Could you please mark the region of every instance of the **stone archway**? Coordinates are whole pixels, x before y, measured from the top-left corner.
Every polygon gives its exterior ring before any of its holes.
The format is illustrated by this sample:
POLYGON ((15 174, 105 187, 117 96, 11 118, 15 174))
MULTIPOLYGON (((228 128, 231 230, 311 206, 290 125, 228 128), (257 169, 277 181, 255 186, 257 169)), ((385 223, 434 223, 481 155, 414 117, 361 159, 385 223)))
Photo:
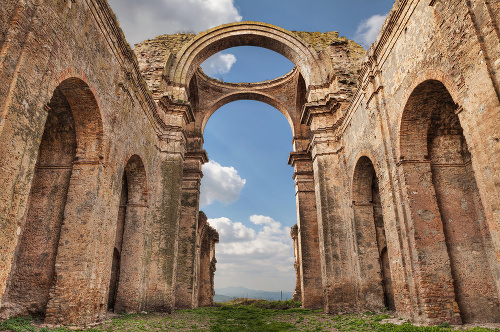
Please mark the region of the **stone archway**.
MULTIPOLYGON (((200 182, 202 177, 201 167, 208 159, 203 147, 203 133, 205 125, 212 114, 223 105, 238 100, 255 100, 267 103, 276 108, 285 115, 293 131, 293 149, 288 162, 295 169, 294 177, 297 203, 299 256, 302 300, 304 308, 323 308, 324 284, 320 253, 320 243, 313 162, 310 145, 312 134, 309 126, 313 117, 329 119, 321 125, 333 126, 327 114, 336 113, 340 106, 346 104, 352 90, 352 80, 343 79, 351 74, 351 67, 341 69, 334 66, 337 61, 344 64, 353 49, 350 42, 334 33, 319 33, 291 32, 275 26, 256 22, 239 22, 220 26, 196 35, 185 35, 159 36, 154 40, 146 41, 134 49, 138 57, 140 66, 148 73, 146 80, 162 110, 160 117, 177 124, 172 129, 180 140, 185 140, 186 151, 183 162, 181 209, 179 227, 179 256, 175 290, 175 307, 183 308, 196 306, 197 276, 194 249, 196 223, 198 219, 200 182), (222 50, 238 46, 254 46, 266 48, 282 55, 292 61, 297 66, 290 73, 270 81, 251 83, 225 83, 206 76, 199 68, 203 61, 222 50)), ((358 57, 356 50, 352 56, 358 57)))
POLYGON ((358 270, 359 298, 363 301, 362 306, 369 310, 377 310, 385 306, 390 310, 395 310, 394 295, 392 284, 392 277, 389 263, 387 246, 378 179, 372 161, 367 157, 362 156, 357 162, 353 176, 352 185, 352 202, 353 206, 355 243, 358 270))
POLYGON ((96 187, 92 185, 92 181, 97 181, 96 177, 91 175, 95 169, 94 165, 99 163, 102 150, 102 124, 99 109, 93 93, 85 82, 77 78, 70 78, 63 81, 55 90, 47 107, 48 115, 39 149, 24 223, 13 261, 5 293, 2 299, 2 310, 11 310, 13 314, 34 314, 45 316, 56 284, 57 272, 68 267, 60 260, 61 244, 61 235, 63 231, 63 221, 66 225, 66 235, 71 238, 80 232, 76 229, 70 230, 76 220, 87 219, 91 216, 76 211, 84 196, 95 194, 96 187), (81 187, 82 182, 89 186, 81 187))
POLYGON ((130 158, 125 167, 122 178, 122 188, 120 198, 120 204, 113 251, 108 296, 108 311, 133 313, 141 310, 143 305, 144 283, 144 242, 145 222, 147 211, 147 182, 145 169, 140 156, 135 155, 130 158))
POLYGON ((254 46, 266 48, 276 52, 289 59, 298 67, 308 86, 318 86, 328 82, 328 73, 325 65, 319 57, 316 51, 291 32, 273 25, 256 22, 237 22, 216 27, 199 34, 180 50, 171 69, 167 71, 171 82, 177 85, 187 86, 195 72, 204 60, 219 52, 232 47, 243 46, 254 46))
POLYGON ((465 322, 498 321, 500 314, 498 307, 499 295, 492 272, 492 264, 499 264, 488 258, 487 251, 492 250, 491 238, 485 224, 483 208, 471 163, 471 155, 463 134, 463 130, 456 112, 458 106, 443 83, 436 80, 427 80, 415 87, 406 104, 401 122, 400 137, 400 166, 404 175, 409 204, 407 209, 414 226, 414 240, 421 287, 421 301, 425 303, 440 298, 440 307, 435 309, 441 316, 452 320, 465 322), (480 275, 481 283, 477 282, 480 275))

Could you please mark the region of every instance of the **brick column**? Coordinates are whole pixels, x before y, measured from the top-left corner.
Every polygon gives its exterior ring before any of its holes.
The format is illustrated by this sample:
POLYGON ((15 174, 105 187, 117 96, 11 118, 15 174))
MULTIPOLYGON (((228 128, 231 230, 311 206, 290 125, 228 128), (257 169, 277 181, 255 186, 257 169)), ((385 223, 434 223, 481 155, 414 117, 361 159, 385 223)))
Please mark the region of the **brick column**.
POLYGON ((201 231, 200 262, 199 266, 200 270, 198 301, 198 306, 213 306, 214 286, 214 277, 216 261, 215 256, 215 243, 219 243, 219 235, 217 231, 208 224, 206 223, 202 232, 201 231))
POLYGON ((294 253, 295 259, 294 266, 296 273, 296 284, 295 289, 293 293, 293 300, 296 301, 302 301, 302 293, 301 288, 302 290, 301 282, 302 278, 301 278, 299 254, 298 233, 298 226, 296 223, 291 229, 291 236, 294 242, 294 253))
POLYGON ((355 283, 352 279, 352 264, 349 255, 351 248, 348 246, 344 213, 342 206, 343 183, 340 165, 342 158, 343 147, 337 131, 342 118, 342 110, 347 104, 344 97, 329 93, 321 99, 307 103, 304 108, 302 116, 302 123, 309 126, 312 136, 309 148, 312 157, 317 213, 318 234, 325 306, 326 312, 335 313, 355 310, 356 301, 355 292, 355 283))
POLYGON ((323 297, 322 278, 320 260, 320 250, 319 246, 316 201, 311 157, 308 153, 302 152, 291 152, 289 160, 289 164, 293 166, 295 170, 294 175, 295 184, 298 227, 297 241, 298 247, 298 254, 297 259, 300 278, 300 290, 302 305, 304 308, 317 309, 323 307, 323 297))
POLYGON ((175 308, 193 308, 197 306, 198 293, 199 259, 197 252, 198 221, 201 179, 203 175, 201 169, 203 164, 207 162, 208 158, 204 150, 199 152, 187 152, 185 155, 182 181, 181 204, 181 210, 179 228, 179 232, 177 274, 175 289, 175 308))
POLYGON ((430 160, 403 160, 398 163, 401 177, 404 181, 403 186, 403 193, 407 203, 405 207, 408 218, 408 222, 412 229, 410 243, 411 249, 415 251, 415 260, 414 265, 416 282, 418 286, 418 293, 419 303, 425 317, 430 321, 447 321, 457 324, 461 323, 459 308, 455 300, 454 281, 452 277, 450 261, 441 218, 441 214, 436 197, 436 191, 433 183, 431 165, 430 160))
POLYGON ((160 155, 160 172, 157 180, 160 184, 156 193, 151 196, 157 198, 153 208, 149 252, 147 256, 149 273, 146 310, 155 311, 172 312, 175 302, 175 290, 178 250, 179 218, 180 220, 184 159, 187 139, 185 132, 186 125, 195 119, 190 105, 181 101, 176 102, 167 97, 163 97, 159 102, 162 109, 161 117, 168 126, 160 139, 159 145, 160 155))
POLYGON ((104 275, 102 258, 96 255, 102 239, 101 234, 103 220, 97 214, 96 208, 100 195, 101 182, 104 169, 99 160, 79 160, 73 163, 73 169, 69 185, 64 215, 64 221, 61 230, 55 266, 55 284, 50 291, 46 312, 46 322, 52 324, 83 324, 93 322, 106 311, 105 296, 108 281, 100 280, 100 276, 104 275))

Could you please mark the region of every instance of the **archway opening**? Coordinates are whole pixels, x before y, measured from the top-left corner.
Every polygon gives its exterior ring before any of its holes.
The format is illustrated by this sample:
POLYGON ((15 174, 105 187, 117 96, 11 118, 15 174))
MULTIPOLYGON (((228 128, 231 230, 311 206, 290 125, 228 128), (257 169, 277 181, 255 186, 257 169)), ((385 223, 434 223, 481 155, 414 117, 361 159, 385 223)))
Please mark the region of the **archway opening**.
POLYGON ((119 207, 111 267, 111 273, 108 291, 108 311, 132 313, 140 311, 145 281, 143 269, 144 265, 144 231, 147 212, 147 188, 145 168, 140 157, 134 155, 129 160, 123 173, 119 207))
POLYGON ((237 101, 224 106, 217 110, 209 120, 203 134, 206 149, 211 162, 204 166, 200 207, 209 218, 209 223, 220 233, 220 242, 217 246, 217 271, 215 277, 216 294, 232 297, 253 297, 252 292, 245 289, 273 292, 272 297, 284 290, 284 297, 291 298, 295 285, 293 243, 290 234, 290 227, 294 225, 297 219, 292 168, 286 165, 291 147, 292 137, 290 127, 285 118, 272 107, 253 101, 237 101))
POLYGON ((415 166, 406 170, 406 178, 421 179, 417 182, 413 181, 409 182, 409 191, 416 194, 414 202, 426 202, 426 209, 416 211, 423 220, 417 219, 416 224, 417 231, 422 231, 422 238, 428 237, 443 238, 445 245, 427 252, 424 248, 417 248, 431 261, 435 262, 434 273, 444 273, 450 271, 454 295, 463 322, 498 321, 500 317, 500 310, 498 292, 492 273, 491 264, 498 264, 487 256, 487 252, 492 251, 491 238, 485 224, 485 217, 471 162, 471 155, 465 139, 460 121, 456 113, 457 107, 446 87, 439 81, 430 80, 422 83, 412 92, 404 111, 401 127, 401 160, 412 160, 415 166), (429 188, 433 189, 435 200, 425 195, 432 194, 429 188))
POLYGON ((176 63, 170 69, 170 80, 182 85, 188 85, 193 75, 201 64, 207 59, 213 55, 232 47, 247 46, 255 46, 265 48, 277 52, 295 64, 304 78, 308 86, 312 85, 317 86, 326 83, 328 79, 328 74, 314 48, 307 45, 294 33, 273 25, 255 22, 238 22, 220 26, 200 34, 182 48, 178 55, 176 63))
POLYGON ((372 161, 367 157, 361 157, 358 161, 354 172, 352 188, 352 194, 354 217, 355 242, 357 246, 357 251, 359 271, 359 294, 368 310, 376 310, 386 306, 389 310, 395 310, 394 293, 392 285, 392 279, 387 248, 387 243, 378 180, 372 161))
POLYGON ((201 68, 206 75, 220 81, 238 83, 245 82, 249 83, 254 82, 262 82, 272 80, 285 75, 291 71, 295 66, 292 62, 280 54, 265 48, 248 46, 240 46, 227 49, 212 56, 201 64, 201 68))
POLYGON ((2 310, 10 310, 10 316, 28 314, 45 317, 51 291, 56 283, 56 259, 61 246, 60 241, 61 232, 68 208, 67 203, 69 197, 73 197, 72 189, 72 176, 75 165, 80 160, 96 159, 100 155, 102 130, 99 111, 93 94, 87 84, 78 78, 71 78, 64 81, 56 88, 48 105, 48 113, 39 148, 24 221, 7 283, 6 291, 2 299, 2 310))
POLYGON ((31 189, 25 223, 18 244, 5 295, 2 304, 10 303, 22 306, 30 313, 44 316, 49 296, 49 291, 53 284, 55 264, 57 249, 72 168, 72 164, 76 154, 76 137, 74 119, 69 105, 60 88, 57 87, 49 104, 50 108, 40 146, 31 189))

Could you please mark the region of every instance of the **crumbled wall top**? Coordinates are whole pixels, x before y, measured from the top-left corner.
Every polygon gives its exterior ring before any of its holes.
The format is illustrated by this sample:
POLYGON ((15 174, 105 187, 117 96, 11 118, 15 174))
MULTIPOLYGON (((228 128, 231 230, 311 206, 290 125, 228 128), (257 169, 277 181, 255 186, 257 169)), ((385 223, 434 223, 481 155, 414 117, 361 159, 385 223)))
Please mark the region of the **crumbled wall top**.
POLYGON ((157 50, 164 51, 165 54, 167 50, 173 54, 177 54, 182 48, 186 44, 194 38, 197 35, 193 33, 176 33, 178 34, 166 35, 162 35, 152 39, 144 41, 138 44, 136 44, 135 48, 140 48, 144 46, 149 45, 149 47, 153 47, 157 50))
MULTIPOLYGON (((178 33, 170 35, 162 35, 135 45, 134 52, 136 53, 142 73, 146 80, 154 98, 158 99, 164 89, 161 84, 167 62, 174 57, 190 42, 198 35, 191 33, 178 33)), ((339 37, 339 33, 335 31, 323 33, 319 32, 289 31, 288 34, 296 37, 303 42, 309 45, 319 53, 325 52, 332 61, 337 76, 345 76, 350 85, 356 84, 356 78, 361 59, 365 52, 361 46, 354 42, 344 37, 339 37), (348 57, 341 58, 334 56, 338 49, 348 53, 348 57)))
MULTIPOLYGON (((340 43, 348 43, 350 48, 351 54, 356 59, 361 58, 365 52, 360 45, 344 37, 339 37, 339 33, 335 31, 320 33, 322 32, 291 31, 295 35, 313 47, 318 52, 323 50, 329 46, 340 43)), ((168 51, 175 55, 182 49, 181 48, 197 36, 193 33, 178 33, 176 34, 159 36, 153 39, 147 40, 136 45, 136 48, 140 48, 147 45, 152 46, 158 50, 168 51)))

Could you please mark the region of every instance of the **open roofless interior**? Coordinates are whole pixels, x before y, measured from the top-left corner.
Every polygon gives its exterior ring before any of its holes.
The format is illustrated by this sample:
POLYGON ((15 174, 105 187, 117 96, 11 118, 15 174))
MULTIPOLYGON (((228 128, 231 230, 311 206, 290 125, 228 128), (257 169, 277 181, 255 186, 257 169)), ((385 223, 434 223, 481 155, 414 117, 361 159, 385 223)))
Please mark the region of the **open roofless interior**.
MULTIPOLYGON (((202 165, 209 163, 204 137, 212 116, 222 107, 241 100, 262 102, 279 111, 287 121, 292 137, 287 160, 293 171, 296 224, 290 231, 295 259, 295 297, 308 309, 323 309, 328 313, 357 313, 388 308, 403 318, 426 324, 500 322, 500 137, 500 1, 396 0, 374 44, 367 50, 335 32, 294 32, 270 24, 254 22, 230 23, 196 34, 161 35, 130 48, 106 0, 29 1, 3 0, 0 9, 0 183, 0 316, 38 315, 51 324, 88 324, 105 319, 107 312, 164 312, 213 304, 216 249, 221 237, 200 207, 200 188, 203 176, 202 165), (274 78, 249 83, 231 82, 208 75, 199 67, 214 55, 240 46, 265 48, 291 61, 292 67, 274 78)), ((275 221, 252 215, 255 224, 277 225, 275 221)))

